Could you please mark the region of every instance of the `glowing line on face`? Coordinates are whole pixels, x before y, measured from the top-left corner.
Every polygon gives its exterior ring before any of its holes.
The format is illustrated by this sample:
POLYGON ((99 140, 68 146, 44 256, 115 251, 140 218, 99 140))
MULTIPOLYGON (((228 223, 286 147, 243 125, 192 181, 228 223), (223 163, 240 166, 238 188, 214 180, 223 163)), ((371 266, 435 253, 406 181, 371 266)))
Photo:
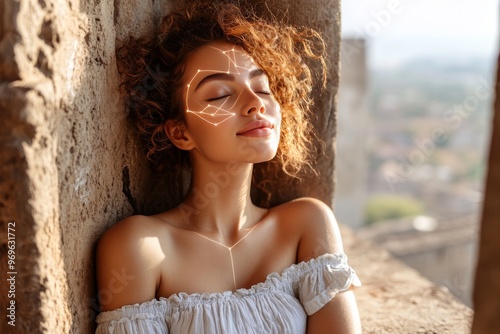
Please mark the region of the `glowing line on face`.
POLYGON ((233 48, 229 50, 223 50, 212 46, 208 46, 211 48, 221 52, 228 60, 228 67, 227 71, 213 70, 204 70, 198 69, 196 73, 187 85, 187 91, 185 100, 187 113, 191 113, 199 117, 203 120, 212 125, 217 126, 235 115, 235 113, 230 111, 237 103, 243 91, 240 91, 232 106, 228 108, 223 108, 230 96, 227 96, 219 107, 209 104, 201 110, 190 110, 188 102, 188 95, 192 83, 198 74, 205 72, 230 74, 231 64, 236 70, 235 74, 240 74, 239 69, 251 70, 237 64, 236 59, 236 52, 242 53, 248 57, 247 52, 236 50, 233 48), (223 117, 223 119, 218 122, 213 121, 215 117, 223 117), (206 112, 210 108, 216 108, 216 110, 212 112, 206 112))

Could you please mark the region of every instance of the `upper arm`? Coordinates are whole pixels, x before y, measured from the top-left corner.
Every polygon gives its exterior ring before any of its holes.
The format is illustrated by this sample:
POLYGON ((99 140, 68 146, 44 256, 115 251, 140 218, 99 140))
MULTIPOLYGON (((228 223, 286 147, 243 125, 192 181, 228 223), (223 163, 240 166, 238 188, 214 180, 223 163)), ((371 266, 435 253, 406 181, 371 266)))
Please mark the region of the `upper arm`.
MULTIPOLYGON (((300 199, 301 213, 297 215, 302 221, 301 228, 301 236, 298 251, 298 262, 315 258, 326 253, 343 253, 344 251, 339 228, 333 213, 331 209, 321 201, 308 198, 300 199)), ((353 291, 349 290, 338 294, 333 298, 319 310, 308 317, 307 334, 322 333, 361 333, 361 327, 359 315, 353 291)))
POLYGON ((319 310, 308 317, 307 326, 307 333, 310 334, 326 333, 333 334, 358 334, 362 332, 361 323, 357 306, 353 291, 349 290, 348 291, 338 294, 319 310))
POLYGON ((129 305, 154 299, 158 278, 158 274, 155 256, 155 239, 147 237, 140 225, 144 226, 139 216, 133 216, 112 226, 101 238, 98 243, 96 255, 97 269, 98 297, 102 312, 119 308, 125 305, 129 305))

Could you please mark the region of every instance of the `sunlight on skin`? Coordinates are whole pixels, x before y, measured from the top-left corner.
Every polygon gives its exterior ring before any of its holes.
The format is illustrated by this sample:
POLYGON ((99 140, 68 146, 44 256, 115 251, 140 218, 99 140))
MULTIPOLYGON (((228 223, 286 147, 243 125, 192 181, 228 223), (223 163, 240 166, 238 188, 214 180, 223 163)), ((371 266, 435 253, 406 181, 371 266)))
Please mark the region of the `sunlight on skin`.
POLYGON ((198 74, 205 72, 235 74, 241 74, 237 69, 251 70, 249 69, 238 65, 236 61, 236 52, 242 53, 244 56, 249 57, 244 51, 240 51, 233 48, 229 50, 224 50, 211 46, 209 47, 219 51, 228 58, 228 67, 227 71, 213 70, 204 70, 198 69, 197 73, 195 74, 187 85, 188 92, 185 99, 187 108, 186 112, 191 113, 199 117, 208 123, 217 126, 235 115, 235 113, 230 111, 237 103, 241 95, 242 91, 238 95, 232 106, 226 108, 224 107, 229 98, 229 96, 225 98, 223 102, 219 107, 209 104, 201 110, 191 110, 188 103, 188 96, 191 84, 198 74), (234 72, 231 72, 231 67, 234 67, 234 72), (218 121, 214 119, 223 119, 218 121))

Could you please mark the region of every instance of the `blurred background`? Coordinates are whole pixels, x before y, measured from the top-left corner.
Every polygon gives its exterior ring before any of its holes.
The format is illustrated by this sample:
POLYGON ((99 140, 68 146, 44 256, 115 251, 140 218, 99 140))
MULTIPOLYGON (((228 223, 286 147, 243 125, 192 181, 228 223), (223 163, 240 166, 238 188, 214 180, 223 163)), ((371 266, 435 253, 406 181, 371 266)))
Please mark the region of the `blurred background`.
POLYGON ((342 1, 342 38, 336 166, 337 180, 334 208, 338 221, 356 230, 359 235, 378 244, 437 284, 445 286, 464 303, 472 307, 471 296, 474 277, 478 228, 481 211, 492 115, 494 73, 498 54, 499 10, 498 2, 490 0, 369 0, 342 1))

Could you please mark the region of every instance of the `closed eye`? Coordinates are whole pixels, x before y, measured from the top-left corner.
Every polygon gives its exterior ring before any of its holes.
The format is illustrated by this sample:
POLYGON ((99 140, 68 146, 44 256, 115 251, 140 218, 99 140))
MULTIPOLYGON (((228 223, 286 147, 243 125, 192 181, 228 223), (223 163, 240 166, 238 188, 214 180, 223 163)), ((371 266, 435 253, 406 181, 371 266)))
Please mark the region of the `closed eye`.
POLYGON ((265 91, 259 91, 255 93, 258 93, 256 94, 271 95, 271 92, 265 91))
POLYGON ((208 102, 210 102, 218 100, 229 97, 231 95, 223 95, 221 96, 212 98, 205 100, 208 102))

